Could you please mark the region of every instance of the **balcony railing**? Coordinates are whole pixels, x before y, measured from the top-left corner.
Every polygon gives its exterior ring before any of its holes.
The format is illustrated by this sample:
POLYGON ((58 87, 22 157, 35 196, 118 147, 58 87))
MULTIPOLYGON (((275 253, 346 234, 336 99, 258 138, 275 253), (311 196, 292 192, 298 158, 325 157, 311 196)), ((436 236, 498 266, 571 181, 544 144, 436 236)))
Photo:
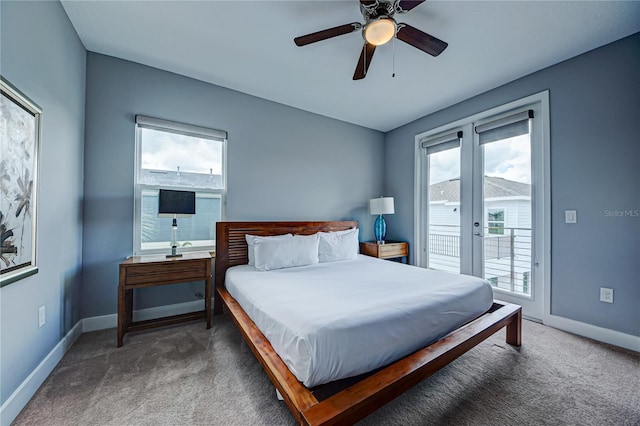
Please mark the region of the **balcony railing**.
MULTIPOLYGON (((483 261, 484 277, 490 281, 493 286, 518 293, 531 295, 531 271, 532 241, 530 228, 493 228, 485 227, 483 241, 483 261)), ((429 236, 429 268, 459 272, 460 262, 460 230, 459 226, 441 225, 431 225, 429 236)))
MULTIPOLYGON (((485 238, 484 245, 485 260, 496 259, 511 256, 514 245, 515 236, 513 233, 514 229, 511 229, 511 235, 507 236, 488 236, 485 238)), ((460 237, 456 235, 430 233, 429 238, 429 253, 454 257, 459 257, 460 243, 460 237)))
POLYGON ((441 234, 429 233, 429 254, 437 254, 447 256, 456 257, 460 256, 459 252, 460 246, 460 237, 457 235, 453 235, 441 234))

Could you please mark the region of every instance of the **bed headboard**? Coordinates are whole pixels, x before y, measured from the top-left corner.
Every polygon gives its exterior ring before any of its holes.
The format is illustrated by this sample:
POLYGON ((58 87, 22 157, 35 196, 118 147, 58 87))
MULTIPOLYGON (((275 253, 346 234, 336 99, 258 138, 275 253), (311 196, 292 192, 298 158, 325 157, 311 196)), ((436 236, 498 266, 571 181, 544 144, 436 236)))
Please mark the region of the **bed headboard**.
POLYGON ((248 263, 247 246, 245 238, 246 234, 266 236, 290 233, 295 234, 308 235, 323 231, 337 231, 358 227, 358 221, 329 221, 327 222, 217 222, 216 229, 215 281, 215 287, 224 287, 224 280, 226 271, 229 267, 248 263))

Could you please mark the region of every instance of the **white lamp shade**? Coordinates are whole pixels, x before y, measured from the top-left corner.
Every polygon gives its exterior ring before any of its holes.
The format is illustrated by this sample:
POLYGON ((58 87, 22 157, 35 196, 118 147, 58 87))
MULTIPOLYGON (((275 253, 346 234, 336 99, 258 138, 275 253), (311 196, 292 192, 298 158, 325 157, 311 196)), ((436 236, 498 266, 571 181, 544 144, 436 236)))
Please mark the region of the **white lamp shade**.
POLYGON ((371 215, 389 214, 394 214, 394 197, 381 197, 379 198, 370 199, 369 211, 371 215))

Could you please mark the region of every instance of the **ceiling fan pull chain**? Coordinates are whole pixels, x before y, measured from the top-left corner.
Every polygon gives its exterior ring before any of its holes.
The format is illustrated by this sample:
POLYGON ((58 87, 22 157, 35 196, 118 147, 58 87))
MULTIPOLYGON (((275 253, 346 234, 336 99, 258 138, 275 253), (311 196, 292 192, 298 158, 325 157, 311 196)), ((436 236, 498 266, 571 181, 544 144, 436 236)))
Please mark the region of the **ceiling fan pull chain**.
POLYGON ((395 36, 392 40, 392 78, 395 78, 395 36))

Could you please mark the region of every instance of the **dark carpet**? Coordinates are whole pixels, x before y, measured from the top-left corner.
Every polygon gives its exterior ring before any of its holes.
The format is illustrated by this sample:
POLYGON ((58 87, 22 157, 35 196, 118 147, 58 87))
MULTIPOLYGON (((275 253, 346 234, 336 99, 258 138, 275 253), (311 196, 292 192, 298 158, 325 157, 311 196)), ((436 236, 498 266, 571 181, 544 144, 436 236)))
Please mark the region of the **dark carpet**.
MULTIPOLYGON (((123 348, 116 348, 116 330, 112 329, 83 334, 62 360, 15 421, 15 425, 289 425, 296 424, 284 403, 276 399, 275 390, 227 314, 214 317, 214 327, 208 331, 202 322, 126 335, 123 348)), ((363 420, 361 425, 640 425, 640 354, 573 335, 529 321, 523 321, 523 346, 518 349, 505 344, 505 333, 501 331, 431 377, 363 420)))

